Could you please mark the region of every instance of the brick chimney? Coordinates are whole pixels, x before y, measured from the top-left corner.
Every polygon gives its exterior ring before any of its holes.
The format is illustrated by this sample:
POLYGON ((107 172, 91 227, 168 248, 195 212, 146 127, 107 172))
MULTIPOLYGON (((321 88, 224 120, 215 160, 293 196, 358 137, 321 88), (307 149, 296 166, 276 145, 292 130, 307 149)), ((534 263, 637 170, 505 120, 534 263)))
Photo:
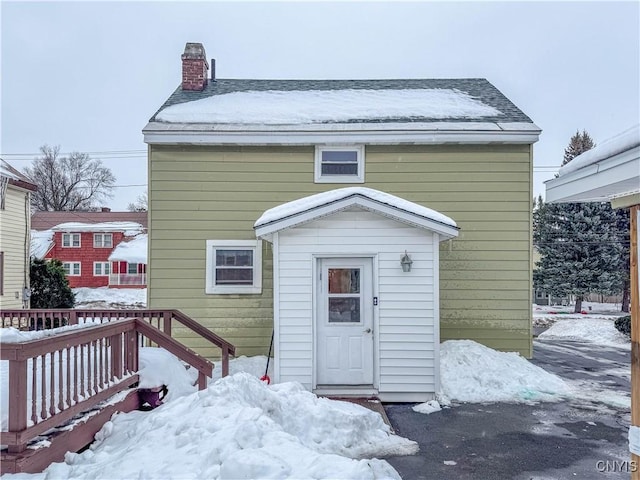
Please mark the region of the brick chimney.
POLYGON ((187 43, 184 52, 181 57, 182 61, 182 90, 202 91, 206 87, 208 79, 208 73, 209 65, 206 59, 205 49, 201 43, 187 43))

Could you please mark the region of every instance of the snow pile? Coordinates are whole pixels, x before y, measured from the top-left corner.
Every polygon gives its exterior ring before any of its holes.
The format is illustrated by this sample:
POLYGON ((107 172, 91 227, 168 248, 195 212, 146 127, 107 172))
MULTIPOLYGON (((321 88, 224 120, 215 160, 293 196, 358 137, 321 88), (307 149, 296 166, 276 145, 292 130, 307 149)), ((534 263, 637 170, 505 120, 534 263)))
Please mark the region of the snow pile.
POLYGON ((144 228, 141 224, 134 222, 126 222, 121 222, 84 223, 78 222, 68 222, 57 225, 51 229, 54 231, 71 232, 124 232, 124 236, 134 236, 143 232, 144 228))
POLYGON ((54 234, 53 230, 47 230, 41 231, 31 230, 30 254, 31 258, 42 259, 53 245, 53 240, 54 234))
POLYGON ((436 400, 431 400, 424 403, 418 404, 412 407, 413 411, 418 413, 429 414, 442 410, 440 403, 436 400))
POLYGON ((169 401, 176 398, 191 394, 197 391, 196 383, 198 375, 197 370, 193 368, 187 369, 183 363, 175 356, 169 352, 161 348, 151 347, 144 347, 139 349, 139 372, 140 377, 139 388, 149 388, 167 385, 168 391, 165 401, 169 401))
POLYGON ((515 352, 499 352, 470 340, 450 340, 442 343, 440 347, 441 371, 441 385, 442 393, 451 400, 463 402, 479 403, 486 402, 509 402, 524 403, 542 401, 557 401, 571 394, 571 390, 561 378, 547 372, 541 368, 532 364, 515 352))
POLYGON ((268 210, 255 222, 254 227, 258 227, 285 218, 334 202, 353 196, 361 196, 435 221, 452 227, 456 227, 455 221, 448 217, 436 211, 393 195, 373 189, 364 187, 347 187, 320 193, 282 204, 268 210))
POLYGON ((424 118, 432 120, 459 118, 465 119, 498 116, 503 112, 485 104, 466 93, 455 89, 407 89, 389 90, 348 89, 344 90, 280 91, 252 91, 223 94, 167 107, 157 114, 156 119, 162 122, 183 123, 254 124, 275 125, 329 123, 404 118, 424 118))
POLYGON ((128 241, 123 241, 118 244, 108 258, 109 261, 125 261, 129 263, 147 264, 147 252, 148 234, 141 234, 128 241))
POLYGON ((66 462, 51 465, 38 478, 75 479, 104 478, 105 472, 112 478, 358 478, 362 479, 401 478, 386 461, 357 458, 390 454, 410 454, 418 450, 415 443, 392 434, 379 415, 356 405, 319 398, 296 383, 286 383, 270 387, 248 374, 241 373, 216 382, 206 390, 183 397, 178 401, 170 401, 150 412, 133 412, 115 416, 96 436, 96 441, 90 449, 80 454, 67 453, 66 462))
POLYGON ((640 124, 637 124, 632 127, 613 137, 603 142, 592 149, 585 152, 577 156, 570 162, 559 169, 558 175, 562 176, 611 157, 636 147, 640 146, 640 124))
MULTIPOLYGON (((251 375, 257 378, 261 378, 265 374, 265 370, 267 366, 267 357, 262 355, 249 357, 243 356, 235 358, 231 358, 229 362, 229 374, 232 375, 243 372, 251 375)), ((216 360, 211 382, 221 379, 222 365, 221 361, 217 361, 216 360)), ((273 380, 273 369, 274 361, 272 357, 269 363, 268 375, 273 380)))
POLYGON ((72 290, 75 295, 76 301, 76 308, 83 308, 83 305, 99 303, 104 304, 113 308, 124 307, 129 307, 140 308, 146 306, 147 288, 133 289, 135 288, 115 288, 101 287, 97 288, 79 287, 72 290))
POLYGON ((630 343, 629 339, 615 328, 614 321, 609 319, 581 318, 583 319, 562 319, 553 324, 549 329, 541 333, 537 338, 546 340, 553 339, 570 340, 593 343, 604 345, 622 347, 629 347, 630 343))

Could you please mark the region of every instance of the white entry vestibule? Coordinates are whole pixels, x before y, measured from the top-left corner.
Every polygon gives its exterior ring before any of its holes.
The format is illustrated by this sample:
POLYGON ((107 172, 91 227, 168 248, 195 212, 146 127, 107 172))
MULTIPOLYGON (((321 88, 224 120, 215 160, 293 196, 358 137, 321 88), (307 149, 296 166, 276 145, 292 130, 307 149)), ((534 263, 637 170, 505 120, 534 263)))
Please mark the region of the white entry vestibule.
POLYGON ((335 395, 376 395, 383 401, 424 401, 430 399, 439 388, 439 243, 458 235, 458 228, 452 219, 433 210, 386 193, 363 187, 350 187, 325 192, 287 203, 266 211, 255 224, 256 236, 273 244, 274 305, 274 382, 297 381, 318 394, 335 395))

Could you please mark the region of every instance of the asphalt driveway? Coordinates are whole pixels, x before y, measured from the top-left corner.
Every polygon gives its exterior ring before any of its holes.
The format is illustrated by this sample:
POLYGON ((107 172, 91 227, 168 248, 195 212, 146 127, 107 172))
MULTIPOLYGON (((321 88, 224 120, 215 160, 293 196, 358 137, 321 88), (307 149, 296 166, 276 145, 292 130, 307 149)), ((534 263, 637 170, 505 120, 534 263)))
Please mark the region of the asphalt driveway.
POLYGON ((562 402, 531 405, 498 403, 486 404, 463 404, 428 415, 413 412, 410 404, 385 404, 385 410, 396 432, 419 443, 421 452, 413 456, 386 458, 405 480, 420 479, 566 479, 629 478, 630 468, 627 435, 630 418, 628 403, 630 392, 630 353, 628 349, 593 345, 577 342, 544 340, 535 342, 533 363, 564 378, 579 393, 578 398, 562 402))

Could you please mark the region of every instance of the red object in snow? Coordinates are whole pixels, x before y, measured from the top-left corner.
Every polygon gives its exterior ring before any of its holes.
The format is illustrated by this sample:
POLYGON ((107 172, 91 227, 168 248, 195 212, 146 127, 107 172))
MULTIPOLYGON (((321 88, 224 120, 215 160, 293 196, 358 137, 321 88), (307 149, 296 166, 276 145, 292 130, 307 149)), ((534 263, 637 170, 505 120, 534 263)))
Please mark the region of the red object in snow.
POLYGON ((588 312, 584 310, 583 311, 582 309, 581 314, 586 315, 588 314, 588 312))
POLYGON ((265 375, 260 378, 261 381, 265 381, 269 386, 270 382, 271 381, 269 376, 267 375, 265 375))
POLYGON ((550 311, 547 313, 552 314, 557 314, 557 312, 555 311, 550 311))

